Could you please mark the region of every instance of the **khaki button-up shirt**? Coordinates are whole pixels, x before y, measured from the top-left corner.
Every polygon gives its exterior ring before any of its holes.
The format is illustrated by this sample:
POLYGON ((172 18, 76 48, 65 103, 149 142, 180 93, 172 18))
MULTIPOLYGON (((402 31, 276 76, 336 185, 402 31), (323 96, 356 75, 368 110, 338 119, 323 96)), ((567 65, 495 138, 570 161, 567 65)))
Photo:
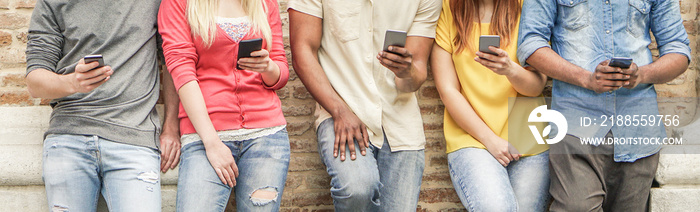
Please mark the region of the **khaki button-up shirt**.
MULTIPOLYGON (((382 50, 385 33, 387 29, 406 31, 408 35, 434 38, 436 22, 440 12, 442 2, 438 0, 289 0, 288 8, 323 19, 323 33, 318 54, 320 64, 323 68, 333 88, 367 127, 371 143, 380 149, 384 142, 384 132, 392 151, 425 149, 425 138, 422 120, 415 93, 403 93, 397 90, 394 73, 380 64, 375 55, 382 50)), ((316 128, 324 120, 332 117, 321 106, 317 105, 316 116, 316 128)))

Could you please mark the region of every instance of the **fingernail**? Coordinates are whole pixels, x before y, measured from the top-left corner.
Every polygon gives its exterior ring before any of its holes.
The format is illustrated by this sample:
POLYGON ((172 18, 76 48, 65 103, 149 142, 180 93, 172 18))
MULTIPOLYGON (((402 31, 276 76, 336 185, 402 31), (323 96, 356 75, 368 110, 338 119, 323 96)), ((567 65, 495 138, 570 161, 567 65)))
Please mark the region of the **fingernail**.
POLYGON ((388 50, 393 51, 394 49, 393 45, 392 47, 391 45, 388 49, 388 50))
POLYGON ((625 85, 629 85, 631 83, 629 82, 625 82, 625 85))

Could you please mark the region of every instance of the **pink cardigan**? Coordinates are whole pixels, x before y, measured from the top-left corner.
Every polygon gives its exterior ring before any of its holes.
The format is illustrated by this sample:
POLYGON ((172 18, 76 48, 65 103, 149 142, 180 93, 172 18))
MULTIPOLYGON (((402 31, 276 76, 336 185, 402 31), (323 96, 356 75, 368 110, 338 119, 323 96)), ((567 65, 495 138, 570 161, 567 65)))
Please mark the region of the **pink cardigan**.
MULTIPOLYGON (((186 16, 186 10, 187 0, 163 0, 160 6, 158 17, 158 28, 163 40, 163 49, 168 70, 173 78, 175 86, 178 90, 185 84, 196 79, 201 89, 209 115, 216 130, 232 130, 244 128, 264 128, 286 124, 281 108, 281 103, 275 91, 281 88, 287 83, 289 75, 289 69, 283 45, 281 22, 276 0, 263 0, 267 8, 267 17, 272 31, 272 47, 270 51, 270 58, 280 67, 280 77, 278 82, 270 87, 263 83, 261 74, 252 71, 242 70, 236 70, 238 43, 229 38, 223 30, 217 27, 216 37, 210 48, 204 47, 201 37, 192 35, 186 16)), ((179 112, 181 134, 196 133, 195 129, 180 103, 179 112)), ((244 40, 263 37, 258 34, 249 33, 242 39, 244 40)), ((263 41, 263 48, 267 48, 263 41)))

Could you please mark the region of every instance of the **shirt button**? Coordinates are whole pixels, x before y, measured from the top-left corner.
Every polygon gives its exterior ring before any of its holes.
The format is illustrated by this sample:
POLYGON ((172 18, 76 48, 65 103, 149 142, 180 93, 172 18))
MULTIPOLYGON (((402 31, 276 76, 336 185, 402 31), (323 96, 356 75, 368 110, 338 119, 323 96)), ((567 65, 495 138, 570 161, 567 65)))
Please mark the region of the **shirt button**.
POLYGON ((612 91, 607 92, 611 94, 614 92, 612 91))
POLYGON ((572 1, 570 1, 570 3, 572 6, 574 2, 572 1))
POLYGON ((609 1, 604 2, 607 4, 609 4, 609 1))
POLYGON ((372 29, 370 28, 367 30, 370 32, 372 32, 372 29))
POLYGON ((643 8, 642 11, 645 12, 645 8, 643 8))
POLYGON ((611 32, 608 30, 606 30, 606 33, 609 34, 611 32))

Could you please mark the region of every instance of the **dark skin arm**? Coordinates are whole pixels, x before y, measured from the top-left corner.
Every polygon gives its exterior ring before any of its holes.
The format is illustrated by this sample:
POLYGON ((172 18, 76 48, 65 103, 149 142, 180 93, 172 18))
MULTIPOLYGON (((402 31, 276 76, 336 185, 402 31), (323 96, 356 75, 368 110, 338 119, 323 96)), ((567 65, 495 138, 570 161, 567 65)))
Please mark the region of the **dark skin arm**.
POLYGON ((173 169, 178 165, 179 161, 181 143, 180 143, 178 110, 179 104, 179 97, 176 91, 172 77, 167 71, 164 71, 162 80, 164 104, 165 115, 164 116, 163 130, 160 136, 161 158, 161 171, 165 174, 169 169, 173 169))
POLYGON ((322 19, 291 9, 289 10, 290 28, 290 39, 291 49, 293 56, 293 66, 295 71, 309 92, 320 105, 330 113, 334 121, 335 138, 334 151, 334 157, 340 156, 341 161, 345 161, 345 146, 347 145, 350 151, 350 157, 352 160, 356 159, 354 140, 357 140, 360 148, 361 154, 366 156, 366 149, 369 145, 369 140, 367 130, 365 125, 334 90, 329 81, 319 62, 317 54, 321 42, 322 30, 322 19))
POLYGON ((417 91, 427 78, 427 64, 434 39, 425 37, 409 36, 406 40, 406 48, 398 46, 390 46, 388 51, 382 51, 378 53, 377 58, 382 65, 392 71, 395 75, 395 80, 397 89, 402 92, 413 92, 417 91))

